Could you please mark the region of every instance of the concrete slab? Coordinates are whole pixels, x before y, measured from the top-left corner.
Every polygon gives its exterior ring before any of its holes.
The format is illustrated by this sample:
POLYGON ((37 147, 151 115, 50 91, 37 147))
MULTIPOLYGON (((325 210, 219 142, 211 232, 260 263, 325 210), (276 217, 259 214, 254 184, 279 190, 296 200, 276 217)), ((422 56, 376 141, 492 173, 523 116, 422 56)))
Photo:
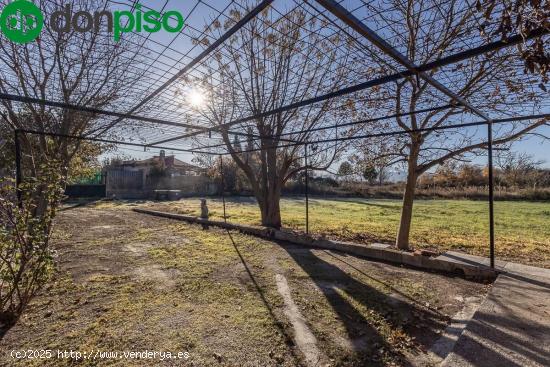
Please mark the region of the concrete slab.
MULTIPOLYGON (((506 262, 499 264, 501 273, 498 277, 486 299, 476 312, 464 331, 459 338, 454 348, 441 365, 450 367, 475 366, 501 366, 505 367, 534 366, 550 366, 550 270, 506 262)), ((458 253, 453 253, 451 258, 464 258, 466 261, 484 263, 484 259, 458 253)))
POLYGON ((454 348, 459 338, 465 329, 468 323, 472 318, 482 302, 485 299, 481 297, 467 297, 464 308, 455 314, 452 318, 450 323, 441 336, 434 345, 431 346, 428 352, 433 363, 441 363, 450 353, 454 348))
MULTIPOLYGON (((487 257, 483 257, 471 255, 459 252, 449 251, 435 258, 438 259, 449 261, 461 264, 466 264, 478 266, 483 266, 490 267, 490 259, 487 257)), ((507 261, 497 260, 495 262, 495 268, 498 270, 503 269, 508 263, 507 261)))
POLYGON ((375 243, 368 245, 368 247, 373 248, 383 249, 387 249, 391 248, 391 245, 387 244, 378 243, 375 243))
POLYGON ((541 268, 525 265, 514 263, 507 263, 505 267, 504 266, 504 271, 509 274, 515 274, 519 276, 535 277, 539 277, 546 278, 550 279, 550 269, 541 268))

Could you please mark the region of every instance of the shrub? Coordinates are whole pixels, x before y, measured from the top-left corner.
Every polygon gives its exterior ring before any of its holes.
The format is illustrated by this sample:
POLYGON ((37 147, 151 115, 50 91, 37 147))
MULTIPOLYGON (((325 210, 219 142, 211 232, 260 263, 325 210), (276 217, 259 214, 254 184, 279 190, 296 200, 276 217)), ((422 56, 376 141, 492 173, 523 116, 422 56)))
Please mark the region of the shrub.
POLYGON ((13 180, 3 178, 0 182, 0 329, 6 329, 13 325, 32 298, 40 288, 49 278, 53 268, 52 252, 48 245, 51 228, 56 208, 63 194, 63 185, 60 176, 53 170, 42 171, 42 178, 30 180, 21 186, 22 196, 21 206, 18 202, 13 180))

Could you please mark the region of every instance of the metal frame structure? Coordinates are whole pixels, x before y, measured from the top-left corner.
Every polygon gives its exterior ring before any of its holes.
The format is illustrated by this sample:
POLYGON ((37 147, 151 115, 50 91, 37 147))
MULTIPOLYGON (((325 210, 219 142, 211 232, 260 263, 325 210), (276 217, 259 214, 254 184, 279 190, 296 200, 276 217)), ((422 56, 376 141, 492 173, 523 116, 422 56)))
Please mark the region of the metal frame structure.
MULTIPOLYGON (((489 175, 489 194, 490 264, 494 268, 495 252, 493 149, 493 125, 511 122, 542 118, 550 118, 550 114, 544 114, 493 119, 426 73, 426 72, 520 43, 525 40, 547 34, 548 29, 537 29, 526 35, 517 35, 446 56, 422 65, 417 65, 401 53, 351 12, 333 0, 314 0, 320 5, 399 64, 405 68, 394 73, 287 105, 252 116, 243 117, 219 126, 209 127, 158 118, 136 115, 137 111, 151 101, 176 81, 190 71, 238 31, 273 3, 273 0, 263 0, 238 21, 219 38, 212 43, 184 67, 136 104, 125 113, 105 110, 10 94, 0 93, 0 99, 24 103, 37 104, 98 115, 116 117, 101 133, 105 133, 125 119, 192 130, 191 132, 152 142, 139 143, 101 138, 101 134, 93 136, 75 136, 35 130, 18 129, 14 131, 16 162, 16 186, 20 187, 22 180, 20 133, 72 138, 110 144, 162 149, 219 156, 222 185, 224 220, 227 222, 223 172, 223 156, 230 153, 211 152, 209 149, 222 147, 226 144, 204 146, 200 149, 188 149, 166 146, 164 144, 198 136, 223 131, 252 120, 303 107, 350 94, 401 79, 414 77, 422 79, 449 98, 451 103, 437 107, 399 114, 395 114, 332 126, 318 127, 314 131, 336 129, 340 126, 350 126, 432 111, 443 110, 461 105, 483 119, 481 121, 402 131, 392 131, 382 133, 325 139, 318 142, 330 142, 396 135, 410 133, 462 128, 486 125, 489 175)), ((298 141, 278 137, 284 144, 276 148, 304 145, 305 163, 306 233, 309 233, 309 189, 308 174, 310 167, 308 159, 308 145, 314 143, 309 141, 298 141)), ((275 137, 252 134, 253 139, 272 139, 275 137)), ((228 131, 232 135, 249 137, 250 134, 234 131, 228 131)), ((301 132, 285 132, 284 136, 295 134, 301 132)), ((18 190, 19 202, 22 194, 18 190)), ((309 4, 313 0, 309 0, 304 3, 309 4)), ((250 152, 260 149, 242 151, 250 152)))
POLYGON ((469 50, 448 56, 426 64, 419 66, 414 70, 408 70, 400 71, 390 75, 375 79, 309 99, 291 104, 255 115, 235 120, 219 126, 197 131, 183 135, 151 143, 150 145, 161 144, 193 137, 205 132, 211 132, 218 131, 256 119, 263 118, 279 113, 299 108, 321 102, 385 84, 402 79, 414 76, 418 73, 431 70, 452 64, 477 56, 503 48, 512 46, 521 42, 525 39, 530 39, 548 33, 546 30, 537 30, 532 32, 524 38, 518 35, 469 50))
MULTIPOLYGON (((190 71, 194 66, 198 64, 222 44, 250 21, 258 14, 269 6, 275 0, 263 0, 253 9, 240 20, 221 37, 209 46, 188 64, 167 81, 146 97, 128 111, 128 115, 133 113, 150 101, 178 79, 190 71)), ((112 127, 122 121, 122 117, 113 122, 110 127, 112 127)))

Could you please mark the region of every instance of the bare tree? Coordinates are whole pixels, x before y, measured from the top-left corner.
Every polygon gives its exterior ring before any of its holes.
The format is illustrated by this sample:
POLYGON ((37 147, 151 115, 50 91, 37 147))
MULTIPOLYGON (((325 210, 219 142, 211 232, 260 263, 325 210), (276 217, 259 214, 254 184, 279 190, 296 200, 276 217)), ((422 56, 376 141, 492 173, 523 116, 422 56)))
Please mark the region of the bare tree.
MULTIPOLYGON (((323 122, 336 123, 351 115, 352 105, 340 100, 332 100, 298 109, 276 113, 266 116, 260 114, 340 88, 346 79, 344 66, 348 55, 345 37, 334 33, 329 37, 320 34, 316 23, 302 10, 296 9, 282 16, 269 8, 251 21, 215 52, 214 56, 205 67, 207 71, 205 77, 191 82, 201 88, 207 96, 207 106, 199 111, 211 126, 221 127, 220 133, 226 148, 237 165, 245 174, 259 205, 263 225, 277 228, 281 227, 280 198, 282 189, 286 181, 306 168, 304 157, 304 145, 289 144, 287 138, 301 144, 311 141, 313 136, 312 129, 323 122), (255 138, 249 138, 247 146, 255 148, 257 152, 238 151, 232 141, 229 129, 224 125, 242 116, 262 116, 237 129, 255 138), (284 135, 289 132, 297 132, 290 135, 284 135)), ((306 165, 312 170, 322 170, 329 167, 342 150, 342 144, 316 145, 309 145, 310 158, 306 165)), ((214 33, 221 32, 232 24, 221 25, 215 22, 209 30, 214 33)), ((233 22, 241 18, 241 14, 235 9, 232 13, 233 22)))
MULTIPOLYGON (((96 31, 80 33, 73 30, 58 33, 46 25, 37 41, 22 45, 13 43, 5 39, 0 41, 0 91, 4 93, 49 100, 95 108, 108 108, 115 105, 123 97, 127 98, 132 94, 132 86, 140 76, 133 64, 140 60, 136 48, 125 40, 115 42, 105 26, 96 31)), ((83 136, 104 126, 107 122, 92 114, 28 103, 21 103, 2 100, 0 104, 0 122, 5 130, 27 129, 41 132, 68 135, 83 136)), ((37 177, 40 173, 41 166, 45 163, 58 165, 63 175, 67 176, 71 160, 79 151, 81 144, 80 140, 42 135, 21 134, 20 139, 25 155, 25 168, 30 176, 37 177)), ((74 9, 90 12, 105 10, 108 2, 103 0, 89 1, 47 0, 38 3, 47 20, 54 11, 62 9, 67 4, 71 4, 74 9)), ((37 214, 45 210, 43 201, 37 205, 37 214)))
MULTIPOLYGON (((460 160, 471 154, 478 154, 488 147, 483 137, 484 131, 476 128, 453 131, 417 131, 424 129, 435 128, 477 118, 461 106, 453 104, 451 108, 397 117, 394 122, 403 132, 401 139, 392 143, 388 140, 388 144, 395 144, 395 150, 383 156, 392 156, 392 163, 404 163, 407 167, 407 177, 401 219, 396 242, 399 248, 408 249, 416 185, 419 176, 449 160, 460 160)), ((474 41, 480 41, 475 26, 478 14, 475 8, 470 8, 465 2, 452 0, 444 3, 434 0, 419 1, 409 0, 390 0, 391 5, 396 11, 383 15, 386 22, 391 25, 388 38, 397 39, 406 51, 406 56, 418 64, 423 64, 443 55, 464 50, 474 41)), ((456 93, 484 111, 505 111, 513 114, 522 103, 528 103, 535 108, 543 96, 536 93, 530 88, 532 81, 523 75, 521 68, 514 61, 514 51, 502 50, 453 65, 442 70, 430 70, 428 74, 444 83, 456 93)), ((420 78, 412 77, 384 86, 385 96, 391 96, 386 106, 388 113, 401 114, 452 103, 420 78)), ((495 144, 502 144, 518 139, 548 122, 544 120, 517 122, 495 127, 495 144)))
POLYGON ((497 155, 497 166, 500 170, 501 181, 502 179, 506 185, 514 187, 520 187, 531 178, 531 173, 536 172, 545 161, 535 160, 533 156, 523 152, 516 152, 508 150, 497 155))

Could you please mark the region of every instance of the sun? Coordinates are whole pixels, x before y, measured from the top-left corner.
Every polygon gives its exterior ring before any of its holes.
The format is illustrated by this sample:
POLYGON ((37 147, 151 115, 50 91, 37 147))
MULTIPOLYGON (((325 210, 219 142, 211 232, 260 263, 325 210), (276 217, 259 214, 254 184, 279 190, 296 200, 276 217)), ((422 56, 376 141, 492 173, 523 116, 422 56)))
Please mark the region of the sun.
POLYGON ((203 92, 201 90, 197 89, 193 89, 191 90, 190 90, 187 96, 188 102, 189 102, 191 106, 198 108, 204 106, 205 102, 205 96, 203 92))

